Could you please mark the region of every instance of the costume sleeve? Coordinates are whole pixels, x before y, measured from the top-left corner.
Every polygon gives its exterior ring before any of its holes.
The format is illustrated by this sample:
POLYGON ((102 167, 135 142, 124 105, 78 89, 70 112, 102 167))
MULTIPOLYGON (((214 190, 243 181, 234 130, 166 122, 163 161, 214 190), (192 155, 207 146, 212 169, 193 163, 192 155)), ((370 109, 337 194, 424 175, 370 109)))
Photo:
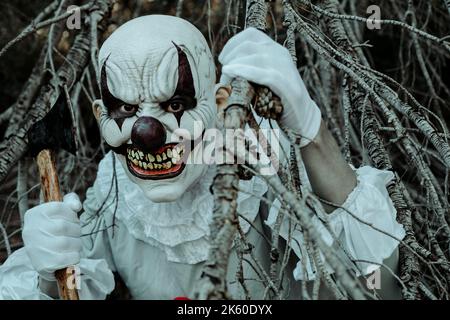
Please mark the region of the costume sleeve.
MULTIPOLYGON (((114 288, 114 278, 112 272, 115 269, 111 255, 105 225, 105 217, 97 213, 99 206, 98 202, 94 194, 93 188, 89 188, 87 195, 87 199, 84 203, 84 212, 81 217, 83 248, 82 257, 75 270, 80 277, 76 283, 79 287, 79 295, 80 299, 104 299, 114 288)), ((44 287, 49 288, 55 287, 56 283, 42 283, 38 273, 34 270, 25 249, 21 248, 10 255, 4 264, 0 266, 0 299, 17 300, 32 300, 53 299, 45 291, 44 287)))
POLYGON ((342 206, 331 213, 328 218, 331 228, 358 267, 362 274, 366 275, 379 268, 383 261, 391 255, 398 245, 400 240, 404 238, 405 232, 402 225, 396 221, 396 211, 387 191, 386 187, 394 177, 393 173, 389 171, 375 169, 369 166, 365 166, 356 170, 357 178, 358 182, 355 188, 350 194, 342 206))
POLYGON ((26 252, 24 248, 21 248, 12 253, 0 268, 0 300, 47 300, 52 298, 39 289, 39 275, 33 268, 26 252))
POLYGON ((80 269, 81 275, 79 295, 81 300, 96 300, 105 299, 108 294, 114 289, 115 284, 112 272, 116 270, 111 251, 108 235, 108 231, 112 224, 107 213, 107 201, 100 201, 95 191, 95 184, 94 187, 88 189, 85 202, 83 203, 84 211, 80 218, 82 229, 82 243, 83 245, 82 258, 80 262, 80 269))
MULTIPOLYGON (((379 268, 383 261, 390 256, 399 244, 398 240, 403 239, 405 232, 402 225, 396 221, 396 211, 387 191, 386 187, 394 177, 392 172, 373 168, 367 165, 356 170, 357 178, 357 185, 347 198, 342 206, 324 217, 330 228, 346 255, 340 254, 343 262, 358 275, 366 275, 379 268)), ((291 245, 294 252, 300 259, 304 259, 304 264, 298 262, 294 272, 294 278, 298 280, 314 280, 316 269, 305 252, 303 235, 299 229, 290 229, 288 218, 284 218, 279 234, 285 239, 293 238, 291 245), (307 267, 303 271, 303 265, 307 267)), ((324 242, 331 246, 336 245, 331 234, 318 217, 314 216, 312 222, 321 234, 324 242)), ((280 203, 277 198, 272 206, 266 224, 273 227, 280 207, 280 203)), ((329 272, 334 271, 327 265, 329 272)))

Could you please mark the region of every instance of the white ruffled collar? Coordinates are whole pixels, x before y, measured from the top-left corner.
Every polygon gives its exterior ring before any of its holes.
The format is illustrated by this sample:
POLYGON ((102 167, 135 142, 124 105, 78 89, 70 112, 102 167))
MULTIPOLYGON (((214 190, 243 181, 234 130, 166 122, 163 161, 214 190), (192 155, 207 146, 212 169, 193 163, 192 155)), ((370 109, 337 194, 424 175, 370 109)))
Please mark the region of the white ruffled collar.
MULTIPOLYGON (((193 187, 176 201, 164 203, 155 203, 148 199, 135 183, 129 180, 122 166, 116 160, 116 171, 119 189, 119 206, 117 212, 117 218, 123 222, 134 237, 159 248, 165 252, 168 260, 173 262, 194 264, 207 260, 209 248, 209 224, 212 217, 213 202, 213 195, 208 191, 216 171, 216 166, 210 166, 205 173, 193 187)), ((255 177, 247 181, 241 180, 239 186, 241 191, 238 195, 238 212, 250 221, 254 221, 259 211, 260 197, 268 190, 266 185, 259 177, 255 177)), ((110 187, 112 174, 112 152, 100 162, 96 184, 101 194, 106 195, 110 187)), ((239 219, 243 232, 248 232, 250 225, 243 219, 239 219)))

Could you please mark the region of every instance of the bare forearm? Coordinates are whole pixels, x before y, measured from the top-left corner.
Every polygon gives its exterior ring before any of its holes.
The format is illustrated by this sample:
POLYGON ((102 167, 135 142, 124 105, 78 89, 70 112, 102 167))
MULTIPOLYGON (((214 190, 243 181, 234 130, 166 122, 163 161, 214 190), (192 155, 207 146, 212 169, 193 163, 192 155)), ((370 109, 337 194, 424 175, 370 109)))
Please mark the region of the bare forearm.
MULTIPOLYGON (((322 120, 319 132, 315 139, 305 147, 301 149, 302 156, 309 179, 314 193, 322 199, 337 205, 343 204, 347 197, 355 187, 357 182, 355 173, 347 163, 343 157, 335 140, 322 120)), ((334 210, 334 206, 324 204, 324 208, 328 213, 334 210)))

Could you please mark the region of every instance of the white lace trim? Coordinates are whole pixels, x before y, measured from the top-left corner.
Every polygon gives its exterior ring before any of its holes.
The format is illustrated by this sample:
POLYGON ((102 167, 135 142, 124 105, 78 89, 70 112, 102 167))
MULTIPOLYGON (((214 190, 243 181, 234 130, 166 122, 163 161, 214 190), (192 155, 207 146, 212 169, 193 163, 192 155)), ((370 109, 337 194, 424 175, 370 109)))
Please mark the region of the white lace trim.
MULTIPOLYGON (((129 180, 121 164, 116 160, 116 170, 119 189, 119 201, 116 215, 127 227, 130 233, 136 238, 161 249, 165 251, 168 261, 191 264, 195 264, 206 260, 209 248, 209 223, 212 217, 213 197, 209 190, 213 178, 215 174, 215 167, 211 166, 200 180, 177 201, 164 203, 155 203, 148 199, 135 183, 129 180)), ((241 191, 238 195, 238 212, 250 221, 254 221, 259 211, 260 198, 267 190, 267 186, 260 178, 256 177, 248 181, 240 181, 239 187, 241 191)), ((101 202, 106 196, 110 188, 112 176, 112 153, 107 155, 100 163, 97 178, 94 187, 97 199, 101 202)), ((248 232, 250 225, 243 219, 239 219, 243 232, 248 232)))

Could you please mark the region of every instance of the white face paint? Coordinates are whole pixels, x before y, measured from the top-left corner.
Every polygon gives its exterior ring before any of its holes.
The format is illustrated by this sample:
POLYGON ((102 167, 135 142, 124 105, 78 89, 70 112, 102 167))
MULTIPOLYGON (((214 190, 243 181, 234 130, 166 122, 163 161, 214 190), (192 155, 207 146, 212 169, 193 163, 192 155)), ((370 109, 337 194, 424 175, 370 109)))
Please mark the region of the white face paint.
POLYGON ((149 199, 155 202, 173 201, 182 195, 206 170, 205 165, 193 164, 189 160, 197 156, 198 147, 189 152, 187 147, 184 152, 177 144, 184 139, 174 133, 181 130, 193 140, 201 138, 201 131, 194 129, 194 122, 201 122, 205 129, 211 128, 215 122, 216 110, 214 93, 215 69, 211 53, 203 36, 195 27, 185 20, 171 16, 152 15, 134 19, 121 26, 104 42, 99 54, 99 62, 102 73, 101 85, 102 91, 101 115, 99 121, 102 135, 106 142, 113 148, 130 179, 140 187, 149 199), (188 160, 186 165, 182 164, 183 151, 188 160))

